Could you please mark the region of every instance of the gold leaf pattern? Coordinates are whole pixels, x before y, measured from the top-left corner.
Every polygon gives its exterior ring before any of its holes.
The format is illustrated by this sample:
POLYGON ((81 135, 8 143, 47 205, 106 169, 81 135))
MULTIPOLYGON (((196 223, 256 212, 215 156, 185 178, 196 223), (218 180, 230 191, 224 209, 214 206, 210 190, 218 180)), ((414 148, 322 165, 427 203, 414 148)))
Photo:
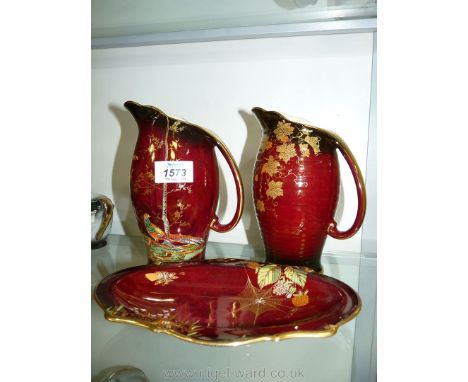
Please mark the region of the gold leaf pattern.
POLYGON ((153 135, 149 135, 150 145, 148 149, 148 152, 151 154, 156 150, 160 149, 163 146, 164 142, 155 136, 153 135))
POLYGON ((151 181, 154 181, 154 175, 151 171, 147 171, 146 174, 147 179, 151 181))
POLYGON ((187 224, 187 222, 185 222, 181 221, 185 210, 191 206, 191 204, 189 204, 185 205, 182 201, 183 200, 178 200, 176 204, 177 208, 172 214, 172 218, 170 223, 170 227, 171 226, 175 224, 179 225, 180 227, 188 225, 187 224))
POLYGON ((277 167, 279 166, 279 162, 276 161, 273 156, 270 155, 267 162, 263 164, 261 171, 261 173, 267 172, 265 173, 267 173, 271 176, 277 172, 277 167))
POLYGON ((299 144, 300 151, 303 156, 308 157, 310 156, 310 152, 307 144, 299 144))
POLYGON ((259 149, 260 152, 264 152, 266 150, 270 149, 273 145, 273 144, 270 140, 266 139, 264 139, 259 149))
POLYGON ((145 274, 145 278, 152 282, 156 285, 166 285, 170 283, 179 278, 175 272, 157 272, 153 273, 149 273, 145 274))
POLYGON ((310 136, 308 136, 303 139, 312 147, 315 156, 317 156, 320 152, 320 148, 319 144, 320 140, 320 137, 310 136))
POLYGON ((286 163, 288 163, 290 159, 296 156, 297 154, 294 143, 288 144, 284 143, 276 148, 276 150, 279 154, 279 158, 283 160, 286 163))
POLYGON ((289 137, 283 134, 279 135, 276 136, 278 140, 284 143, 288 142, 289 141, 289 137))
POLYGON ((173 132, 173 133, 177 133, 183 130, 184 128, 184 126, 180 126, 181 121, 175 121, 169 128, 169 130, 173 132))
POLYGON ((256 205, 258 211, 263 212, 265 211, 264 202, 261 200, 257 200, 256 205))
POLYGON ((265 194, 273 199, 274 199, 279 196, 283 196, 283 190, 282 188, 283 182, 279 181, 278 182, 274 181, 270 181, 268 185, 268 188, 265 194))
POLYGON ((277 127, 274 131, 275 134, 277 139, 284 143, 289 141, 289 135, 293 133, 294 129, 291 125, 291 123, 288 123, 284 121, 278 121, 277 126, 277 127))
POLYGON ((150 141, 150 145, 149 145, 147 150, 150 155, 151 161, 154 161, 155 159, 157 149, 158 151, 163 146, 164 142, 155 136, 154 135, 150 135, 149 139, 150 141))
POLYGON ((133 187, 133 192, 137 192, 142 191, 144 196, 151 194, 154 181, 154 176, 152 172, 148 171, 145 173, 140 173, 136 178, 133 187))

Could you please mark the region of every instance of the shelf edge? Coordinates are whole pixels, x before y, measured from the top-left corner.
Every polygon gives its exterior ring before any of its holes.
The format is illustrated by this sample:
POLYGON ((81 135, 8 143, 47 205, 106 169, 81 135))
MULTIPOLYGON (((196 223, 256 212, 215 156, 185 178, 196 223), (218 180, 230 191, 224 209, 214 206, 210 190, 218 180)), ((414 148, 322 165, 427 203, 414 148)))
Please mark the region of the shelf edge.
POLYGON ((377 30, 377 19, 374 17, 365 19, 339 20, 303 23, 256 26, 188 31, 170 32, 136 35, 92 38, 91 43, 92 49, 101 49, 142 46, 155 45, 214 41, 248 39, 310 35, 349 33, 360 33, 373 32, 377 30))

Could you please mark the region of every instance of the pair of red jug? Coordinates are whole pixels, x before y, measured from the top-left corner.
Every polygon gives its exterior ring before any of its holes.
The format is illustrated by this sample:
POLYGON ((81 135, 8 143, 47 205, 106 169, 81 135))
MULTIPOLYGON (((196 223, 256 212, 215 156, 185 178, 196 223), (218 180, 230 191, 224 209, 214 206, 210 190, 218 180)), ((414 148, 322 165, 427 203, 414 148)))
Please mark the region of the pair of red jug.
MULTIPOLYGON (((139 132, 131 168, 131 197, 139 227, 144 237, 149 261, 155 263, 203 260, 209 231, 226 232, 234 228, 240 220, 244 204, 242 180, 238 168, 227 147, 216 135, 199 126, 169 116, 156 108, 129 101, 124 104, 138 123, 139 132), (222 224, 216 215, 219 189, 218 169, 215 148, 219 150, 227 162, 234 178, 237 196, 237 206, 233 218, 226 224, 222 224)), ((303 265, 322 273, 321 255, 327 235, 339 239, 349 238, 358 231, 364 218, 366 201, 364 182, 356 161, 346 144, 334 133, 312 126, 291 121, 278 112, 254 108, 253 112, 261 123, 264 134, 254 171, 253 191, 255 207, 266 252, 266 260, 278 264, 303 265), (347 231, 340 231, 334 218, 339 195, 340 180, 337 149, 341 152, 351 169, 357 189, 358 207, 354 223, 347 231)))

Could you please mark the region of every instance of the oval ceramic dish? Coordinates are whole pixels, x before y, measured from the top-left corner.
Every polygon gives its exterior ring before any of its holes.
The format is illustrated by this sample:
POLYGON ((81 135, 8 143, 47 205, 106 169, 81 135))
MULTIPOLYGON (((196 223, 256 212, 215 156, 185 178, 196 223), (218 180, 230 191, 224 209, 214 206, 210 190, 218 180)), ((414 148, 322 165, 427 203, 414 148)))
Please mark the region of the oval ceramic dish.
POLYGON ((166 333, 187 341, 206 345, 231 346, 269 340, 275 341, 296 337, 326 337, 334 335, 339 327, 357 316, 362 304, 357 293, 345 283, 303 267, 284 266, 231 259, 216 259, 189 263, 154 265, 146 265, 127 269, 107 276, 95 289, 95 298, 105 313, 105 318, 111 321, 138 325, 159 333, 166 333))

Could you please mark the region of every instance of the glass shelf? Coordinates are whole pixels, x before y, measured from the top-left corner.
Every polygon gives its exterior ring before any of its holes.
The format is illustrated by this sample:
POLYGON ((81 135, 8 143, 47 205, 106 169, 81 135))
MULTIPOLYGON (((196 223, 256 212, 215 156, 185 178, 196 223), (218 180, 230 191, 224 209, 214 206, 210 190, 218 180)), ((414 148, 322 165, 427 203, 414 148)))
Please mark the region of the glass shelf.
MULTIPOLYGON (((141 369, 151 381, 163 380, 184 381, 188 379, 195 381, 213 380, 218 373, 218 380, 232 381, 248 379, 247 376, 255 372, 259 375, 265 374, 264 381, 283 374, 282 381, 305 380, 318 380, 322 382, 349 382, 353 379, 354 359, 363 352, 356 348, 356 343, 365 343, 372 332, 372 328, 366 328, 362 331, 358 331, 360 320, 367 325, 374 322, 375 303, 369 296, 375 289, 375 258, 353 253, 323 253, 324 273, 341 280, 360 292, 363 302, 363 310, 357 318, 341 327, 336 335, 327 339, 313 338, 303 338, 291 339, 278 342, 265 342, 256 344, 222 348, 192 344, 164 334, 156 334, 135 326, 108 322, 104 318, 104 313, 92 299, 92 377, 99 375, 112 367, 131 366, 141 369), (360 279, 365 280, 364 290, 360 279), (229 378, 221 376, 229 374, 229 378)), ((114 235, 108 237, 108 246, 92 251, 92 291, 103 277, 118 270, 146 263, 146 255, 142 238, 114 235)), ((206 258, 233 258, 263 260, 263 251, 247 245, 214 243, 208 242, 206 258)))
POLYGON ((209 41, 225 39, 292 35, 300 33, 329 33, 355 31, 371 31, 376 29, 376 0, 258 0, 254 1, 242 0, 235 1, 223 0, 206 0, 194 2, 189 0, 141 0, 137 1, 121 0, 92 0, 92 47, 98 48, 198 41, 209 41))

